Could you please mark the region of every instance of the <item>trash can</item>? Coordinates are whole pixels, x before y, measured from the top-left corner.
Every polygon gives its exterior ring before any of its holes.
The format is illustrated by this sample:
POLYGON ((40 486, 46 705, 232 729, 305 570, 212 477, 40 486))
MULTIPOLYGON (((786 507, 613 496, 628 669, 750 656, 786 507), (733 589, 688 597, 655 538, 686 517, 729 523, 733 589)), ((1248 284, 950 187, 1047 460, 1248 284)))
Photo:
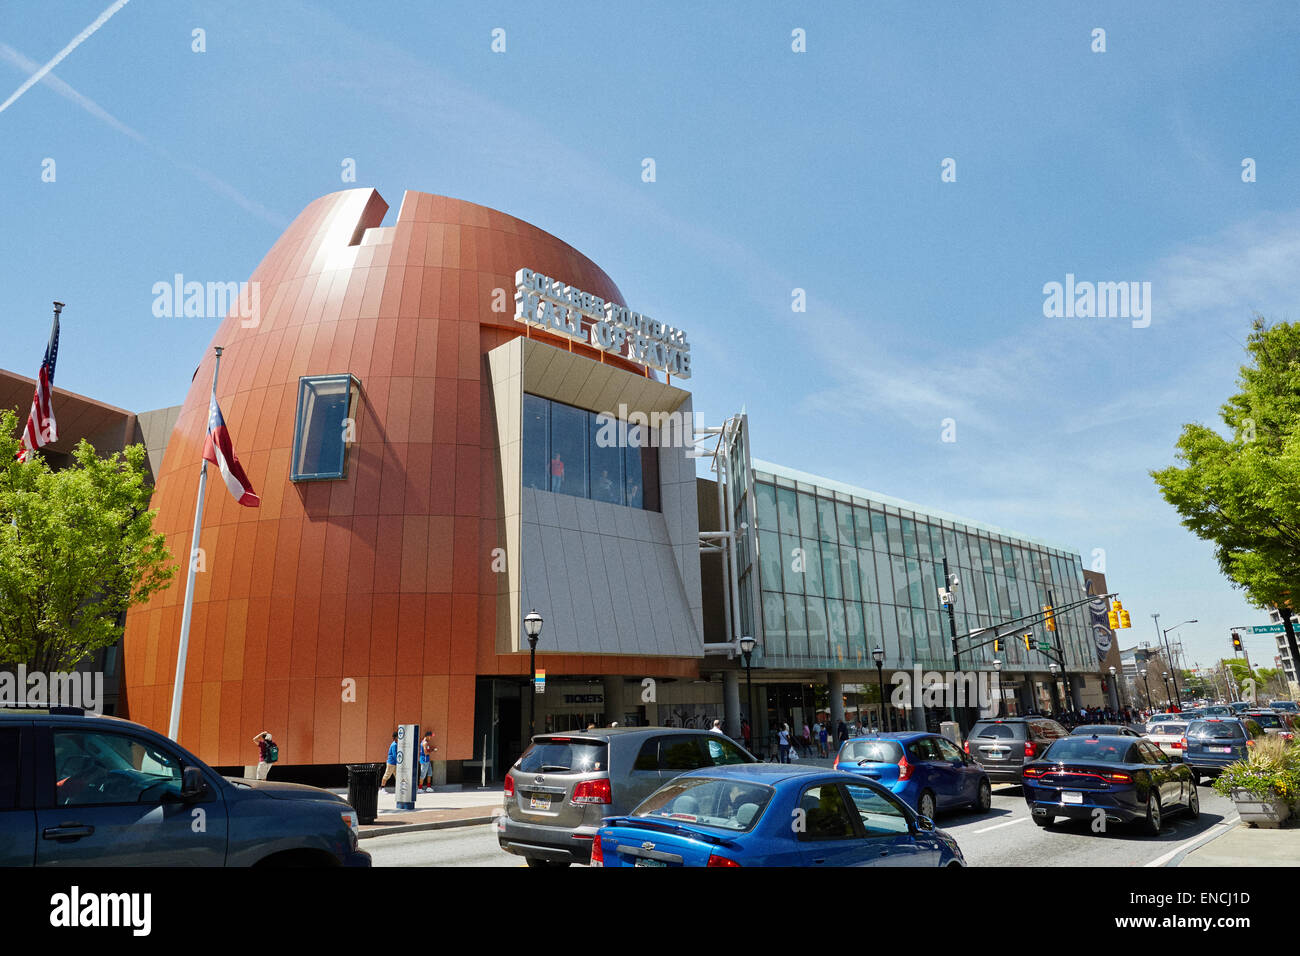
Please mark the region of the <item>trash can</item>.
POLYGON ((376 763, 347 765, 348 777, 348 802, 357 813, 360 825, 370 825, 376 823, 379 786, 384 766, 376 763))

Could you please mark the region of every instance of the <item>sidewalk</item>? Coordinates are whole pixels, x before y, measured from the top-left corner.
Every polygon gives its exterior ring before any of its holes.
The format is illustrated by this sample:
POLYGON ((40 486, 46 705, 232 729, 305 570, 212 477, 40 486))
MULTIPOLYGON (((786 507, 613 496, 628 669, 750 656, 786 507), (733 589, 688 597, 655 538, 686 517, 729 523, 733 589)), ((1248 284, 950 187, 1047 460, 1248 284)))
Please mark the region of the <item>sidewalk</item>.
MULTIPOLYGON (((416 810, 397 810, 395 794, 388 789, 380 790, 376 823, 362 826, 359 833, 362 839, 381 835, 487 824, 491 823, 502 810, 504 797, 501 789, 476 790, 454 790, 417 794, 416 810)), ((331 788, 346 799, 347 788, 331 788)))
POLYGON ((1276 829, 1254 829, 1243 823, 1239 823, 1221 835, 1204 845, 1190 851, 1177 865, 1183 867, 1266 867, 1295 866, 1300 864, 1300 827, 1287 827, 1276 829))

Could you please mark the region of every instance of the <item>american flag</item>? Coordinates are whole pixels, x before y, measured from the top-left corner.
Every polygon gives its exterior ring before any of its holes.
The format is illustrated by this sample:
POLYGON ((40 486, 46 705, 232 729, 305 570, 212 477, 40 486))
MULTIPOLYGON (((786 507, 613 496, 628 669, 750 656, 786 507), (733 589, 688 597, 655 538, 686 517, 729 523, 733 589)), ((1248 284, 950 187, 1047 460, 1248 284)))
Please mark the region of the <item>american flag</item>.
POLYGON ((57 440, 57 430, 52 403, 52 395, 59 338, 59 316, 64 303, 56 303, 52 331, 39 372, 31 410, 22 437, 23 448, 17 454, 18 461, 27 461, 36 450, 57 440))

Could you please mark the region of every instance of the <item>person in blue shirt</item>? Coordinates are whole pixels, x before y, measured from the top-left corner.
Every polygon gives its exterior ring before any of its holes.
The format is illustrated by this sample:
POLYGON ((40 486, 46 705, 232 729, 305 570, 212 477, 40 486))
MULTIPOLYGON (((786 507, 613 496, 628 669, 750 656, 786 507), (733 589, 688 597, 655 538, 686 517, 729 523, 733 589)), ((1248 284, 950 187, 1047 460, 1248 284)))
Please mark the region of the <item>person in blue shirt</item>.
POLYGON ((395 775, 396 769, 398 745, 397 743, 398 737, 397 731, 392 734, 392 742, 388 751, 385 771, 379 788, 384 788, 395 775))

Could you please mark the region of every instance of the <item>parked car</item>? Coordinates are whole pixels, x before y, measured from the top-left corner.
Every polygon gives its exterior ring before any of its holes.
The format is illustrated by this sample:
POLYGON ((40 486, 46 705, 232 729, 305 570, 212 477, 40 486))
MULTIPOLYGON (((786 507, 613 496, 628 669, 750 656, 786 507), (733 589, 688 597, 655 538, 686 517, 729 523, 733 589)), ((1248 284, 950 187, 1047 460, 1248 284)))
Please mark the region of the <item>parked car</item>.
POLYGON ((1114 725, 1091 724, 1075 726, 1070 732, 1069 736, 1092 736, 1109 734, 1136 737, 1142 737, 1141 733, 1126 726, 1114 725))
POLYGON ((628 814, 607 819, 595 835, 591 860, 593 866, 661 867, 666 866, 734 867, 743 866, 965 866, 965 860, 954 838, 914 811, 884 787, 865 777, 808 766, 769 763, 703 769, 677 776, 628 814))
POLYGON ((89 714, 78 708, 0 708, 0 767, 17 771, 0 775, 0 866, 62 865, 77 866, 371 866, 371 856, 358 848, 358 816, 343 798, 327 790, 288 783, 225 778, 174 741, 139 724, 113 717, 89 714), (194 827, 200 810, 204 826, 194 827))
POLYGON ((991 788, 988 776, 972 757, 942 735, 919 732, 892 732, 854 738, 842 744, 833 764, 835 768, 868 778, 884 786, 922 816, 934 818, 937 812, 960 807, 970 807, 981 813, 988 811, 991 805, 991 788))
POLYGON ((1252 720, 1259 724, 1266 734, 1281 736, 1288 740, 1294 739, 1292 718, 1287 714, 1271 710, 1253 710, 1243 712, 1239 717, 1252 720))
POLYGON ((497 838, 502 850, 524 857, 530 867, 565 866, 589 862, 593 838, 604 817, 626 814, 672 778, 688 771, 759 762, 754 756, 728 738, 710 731, 659 727, 627 727, 537 735, 504 778, 504 814, 497 819, 497 838))
POLYGON ((1148 834, 1159 834, 1165 816, 1172 810, 1185 810, 1193 819, 1199 815, 1199 797, 1194 776, 1184 764, 1173 762, 1150 741, 1118 735, 1073 737, 1054 743, 1041 759, 1027 762, 1024 767, 1024 795, 1035 823, 1042 827, 1050 827, 1058 815, 1073 819, 1094 819, 1099 809, 1107 821, 1124 823, 1139 822, 1148 834))
POLYGON ((1025 761, 1037 758, 1054 741, 1068 735, 1064 727, 1052 719, 1040 717, 1009 717, 978 720, 972 727, 965 744, 965 749, 992 781, 1021 783, 1021 770, 1025 761))
POLYGON ((1249 749, 1264 732, 1258 723, 1250 719, 1230 719, 1209 718, 1190 723, 1186 729, 1184 760, 1191 770, 1198 785, 1202 777, 1216 777, 1228 764, 1248 758, 1249 749))
POLYGON ((1156 731, 1145 735, 1146 739, 1154 744, 1172 759, 1182 760, 1185 752, 1185 732, 1190 722, 1183 722, 1167 721, 1159 724, 1156 731))

